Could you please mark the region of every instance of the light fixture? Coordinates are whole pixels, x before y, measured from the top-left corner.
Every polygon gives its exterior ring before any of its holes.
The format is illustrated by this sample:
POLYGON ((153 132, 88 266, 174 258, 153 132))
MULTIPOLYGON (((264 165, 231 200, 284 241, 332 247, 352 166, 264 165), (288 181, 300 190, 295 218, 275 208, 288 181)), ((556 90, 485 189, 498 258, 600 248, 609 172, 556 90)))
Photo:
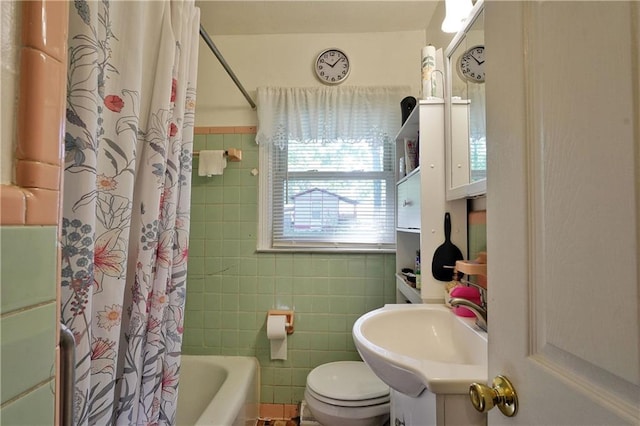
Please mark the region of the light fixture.
POLYGON ((441 30, 447 33, 456 33, 461 29, 473 6, 471 0, 445 0, 445 18, 442 23, 441 30))

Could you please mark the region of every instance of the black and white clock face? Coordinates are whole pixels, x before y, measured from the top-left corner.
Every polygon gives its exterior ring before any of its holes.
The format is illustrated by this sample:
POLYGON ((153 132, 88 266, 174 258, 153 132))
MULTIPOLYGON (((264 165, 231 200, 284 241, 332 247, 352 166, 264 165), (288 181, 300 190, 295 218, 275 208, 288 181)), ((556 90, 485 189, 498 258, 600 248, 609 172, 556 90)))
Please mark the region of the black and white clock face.
POLYGON ((484 55, 484 46, 473 46, 461 55, 458 66, 458 70, 462 77, 468 81, 480 83, 485 82, 485 73, 484 64, 485 60, 484 55))
POLYGON ((345 53, 338 49, 326 49, 317 58, 315 64, 315 72, 320 81, 326 84, 338 84, 343 82, 348 77, 350 70, 350 65, 349 60, 345 53))

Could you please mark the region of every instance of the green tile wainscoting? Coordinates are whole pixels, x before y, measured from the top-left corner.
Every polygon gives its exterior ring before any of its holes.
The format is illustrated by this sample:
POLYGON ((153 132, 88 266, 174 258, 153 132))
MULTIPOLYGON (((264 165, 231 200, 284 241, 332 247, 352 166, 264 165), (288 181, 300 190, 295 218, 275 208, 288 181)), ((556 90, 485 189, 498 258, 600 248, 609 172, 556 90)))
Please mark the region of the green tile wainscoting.
POLYGON ((258 176, 251 175, 251 170, 258 167, 258 147, 255 142, 255 134, 212 133, 195 135, 194 150, 242 148, 242 162, 228 162, 223 175, 208 178, 197 176, 198 158, 194 158, 193 168, 189 260, 183 353, 256 356, 261 364, 261 403, 294 404, 302 400, 307 374, 317 365, 338 360, 358 360, 359 356, 353 343, 351 328, 356 319, 364 313, 395 301, 394 254, 260 253, 256 253, 258 212, 258 176), (268 309, 295 309, 295 332, 288 337, 288 357, 286 361, 270 359, 269 342, 266 336, 266 316, 268 309))
POLYGON ((468 215, 468 232, 469 254, 469 259, 473 260, 477 258, 479 253, 487 251, 487 233, 486 214, 486 210, 481 210, 479 211, 471 211, 468 215))
POLYGON ((1 267, 0 280, 1 306, 0 319, 1 337, 0 356, 1 382, 0 393, 1 399, 0 414, 3 424, 20 425, 45 425, 54 423, 54 384, 56 333, 59 323, 56 317, 56 285, 57 263, 56 244, 57 228, 53 226, 1 226, 0 231, 0 257, 1 267))

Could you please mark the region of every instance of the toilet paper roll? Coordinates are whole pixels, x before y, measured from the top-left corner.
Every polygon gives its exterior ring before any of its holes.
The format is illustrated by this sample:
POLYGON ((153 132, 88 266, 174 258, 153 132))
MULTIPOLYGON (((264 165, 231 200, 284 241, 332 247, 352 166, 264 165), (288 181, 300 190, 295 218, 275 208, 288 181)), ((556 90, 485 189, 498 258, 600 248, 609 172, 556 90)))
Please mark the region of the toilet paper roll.
POLYGON ((422 48, 421 55, 422 84, 422 99, 426 99, 429 97, 434 96, 433 91, 433 83, 432 81, 435 77, 432 72, 436 69, 436 47, 429 45, 422 48))
POLYGON ((267 321, 267 336, 270 342, 271 358, 273 360, 287 360, 287 344, 286 321, 286 316, 282 315, 269 315, 267 321))

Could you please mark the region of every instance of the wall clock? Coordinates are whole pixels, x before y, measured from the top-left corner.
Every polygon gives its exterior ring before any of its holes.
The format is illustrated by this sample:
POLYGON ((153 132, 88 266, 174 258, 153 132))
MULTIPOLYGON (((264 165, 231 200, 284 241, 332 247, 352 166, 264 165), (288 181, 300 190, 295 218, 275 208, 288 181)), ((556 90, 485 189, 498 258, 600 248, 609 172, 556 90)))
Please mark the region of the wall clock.
POLYGON ((484 64, 485 60, 484 55, 484 46, 478 45, 470 48, 461 55, 458 61, 458 71, 463 79, 471 82, 482 83, 485 81, 485 73, 484 64))
POLYGON ((321 82, 325 84, 335 85, 344 82, 349 75, 350 71, 350 63, 348 57, 342 50, 335 48, 331 48, 323 51, 317 56, 314 66, 314 68, 316 75, 321 82))

